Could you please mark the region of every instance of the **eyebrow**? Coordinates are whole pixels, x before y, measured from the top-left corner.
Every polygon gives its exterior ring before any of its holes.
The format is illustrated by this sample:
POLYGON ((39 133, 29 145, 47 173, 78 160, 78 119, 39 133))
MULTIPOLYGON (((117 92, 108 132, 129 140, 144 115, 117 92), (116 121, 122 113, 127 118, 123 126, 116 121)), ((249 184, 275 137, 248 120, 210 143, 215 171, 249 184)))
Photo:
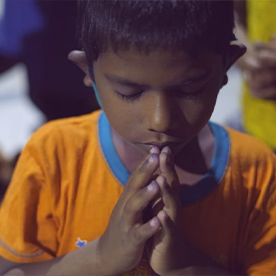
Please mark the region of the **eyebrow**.
MULTIPOLYGON (((138 87, 145 87, 143 88, 149 87, 148 85, 144 84, 139 84, 129 80, 116 76, 109 74, 105 74, 103 75, 107 78, 106 79, 113 83, 118 84, 125 86, 138 87)), ((206 79, 212 75, 209 73, 204 72, 204 73, 201 74, 197 76, 191 78, 187 80, 181 81, 181 82, 177 84, 169 85, 168 88, 173 87, 179 86, 183 85, 188 84, 191 82, 198 81, 202 81, 200 80, 206 79)))
POLYGON ((108 74, 104 74, 104 75, 106 78, 108 80, 113 83, 114 83, 126 86, 139 87, 148 87, 148 85, 143 84, 139 84, 123 78, 108 74))

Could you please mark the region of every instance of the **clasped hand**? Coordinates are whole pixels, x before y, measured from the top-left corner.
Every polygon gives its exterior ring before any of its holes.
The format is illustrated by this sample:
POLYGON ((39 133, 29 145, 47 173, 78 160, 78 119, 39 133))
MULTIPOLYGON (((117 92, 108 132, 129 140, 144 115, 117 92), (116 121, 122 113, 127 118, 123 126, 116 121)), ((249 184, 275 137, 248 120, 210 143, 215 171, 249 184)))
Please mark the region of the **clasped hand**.
POLYGON ((129 179, 123 192, 112 212, 108 226, 105 232, 99 240, 98 249, 98 264, 103 275, 118 275, 130 270, 139 263, 145 250, 147 251, 148 259, 153 270, 160 275, 167 275, 171 272, 181 268, 183 255, 185 249, 184 242, 179 232, 178 216, 180 204, 178 192, 179 186, 179 181, 175 169, 172 155, 170 150, 167 146, 160 152, 158 148, 153 147, 150 152, 132 174, 129 179))

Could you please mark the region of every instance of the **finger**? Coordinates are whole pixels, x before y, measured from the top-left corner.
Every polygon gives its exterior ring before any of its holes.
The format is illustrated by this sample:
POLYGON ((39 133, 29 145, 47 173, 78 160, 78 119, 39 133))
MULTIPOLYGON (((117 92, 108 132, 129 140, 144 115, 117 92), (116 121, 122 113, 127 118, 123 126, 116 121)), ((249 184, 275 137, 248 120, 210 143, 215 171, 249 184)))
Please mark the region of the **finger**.
POLYGON ((150 153, 155 154, 160 154, 160 149, 157 147, 156 146, 152 146, 150 150, 150 153))
POLYGON ((248 82, 251 89, 255 90, 267 88, 272 86, 275 87, 276 83, 276 70, 261 70, 263 71, 254 72, 250 74, 248 74, 247 79, 248 82))
POLYGON ((257 55, 252 44, 250 42, 246 47, 243 45, 239 45, 240 47, 243 46, 243 51, 236 62, 236 63, 238 66, 242 71, 247 69, 248 70, 253 70, 261 68, 261 65, 257 58, 257 55))
MULTIPOLYGON (((158 154, 159 156, 160 152, 160 149, 158 147, 154 146, 152 146, 150 150, 150 153, 153 154, 158 154)), ((159 171, 159 167, 156 168, 158 169, 154 172, 153 177, 153 179, 157 179, 155 178, 160 174, 159 171)))
POLYGON ((276 100, 276 85, 273 86, 261 89, 254 90, 254 89, 251 90, 251 94, 255 97, 270 100, 276 100))
POLYGON ((270 52, 272 52, 276 50, 274 39, 274 37, 271 41, 271 43, 265 43, 259 42, 255 43, 252 45, 252 49, 257 52, 265 51, 270 52))
POLYGON ((261 51, 258 57, 258 58, 263 69, 264 68, 270 68, 275 69, 276 67, 276 51, 273 52, 275 53, 266 52, 268 51, 263 51, 262 53, 261 51))
POLYGON ((179 186, 179 181, 175 168, 173 158, 171 151, 169 147, 164 147, 161 151, 159 161, 160 159, 160 170, 161 174, 165 177, 168 183, 171 187, 176 188, 179 186))
MULTIPOLYGON (((152 218, 152 216, 156 216, 160 211, 164 209, 164 204, 161 197, 160 196, 160 191, 157 198, 156 196, 152 201, 152 204, 150 205, 149 214, 152 218)), ((148 217, 149 219, 149 216, 148 217)))
POLYGON ((159 212, 157 216, 161 224, 161 228, 162 234, 163 237, 168 236, 173 236, 173 235, 175 231, 175 224, 166 211, 163 210, 159 212))
POLYGON ((136 193, 143 188, 148 185, 153 178, 153 175, 159 165, 159 155, 157 154, 151 154, 146 156, 138 167, 131 175, 127 183, 125 188, 124 193, 127 193, 129 197, 133 196, 136 193))
POLYGON ((258 59, 261 62, 262 66, 275 68, 276 66, 276 48, 274 44, 257 43, 253 46, 254 52, 255 52, 258 59))
POLYGON ((165 177, 161 175, 157 177, 156 182, 157 182, 160 189, 160 192, 161 198, 164 204, 164 206, 166 209, 170 209, 174 210, 178 208, 178 204, 177 199, 175 196, 176 193, 174 193, 173 188, 170 187, 167 182, 165 177))
POLYGON ((249 72, 262 69, 262 64, 260 60, 255 56, 253 52, 249 52, 242 58, 243 62, 243 66, 242 64, 243 70, 244 70, 250 71, 249 72))
POLYGON ((153 199, 160 191, 159 185, 158 185, 157 181, 153 180, 148 186, 140 190, 133 196, 129 199, 125 205, 123 213, 124 218, 124 222, 127 228, 129 228, 133 227, 133 225, 137 223, 141 223, 141 222, 143 218, 143 212, 147 207, 153 199))
POLYGON ((135 243, 139 245, 144 243, 154 235, 159 229, 161 225, 161 223, 158 217, 153 217, 151 220, 144 224, 138 226, 132 229, 130 232, 131 237, 134 242, 135 243))
POLYGON ((156 181, 158 184, 160 189, 162 202, 163 202, 164 206, 163 210, 165 210, 173 221, 176 221, 177 217, 178 210, 180 206, 180 202, 177 195, 179 194, 175 192, 173 192, 173 190, 168 184, 164 176, 159 176, 156 180, 156 181))

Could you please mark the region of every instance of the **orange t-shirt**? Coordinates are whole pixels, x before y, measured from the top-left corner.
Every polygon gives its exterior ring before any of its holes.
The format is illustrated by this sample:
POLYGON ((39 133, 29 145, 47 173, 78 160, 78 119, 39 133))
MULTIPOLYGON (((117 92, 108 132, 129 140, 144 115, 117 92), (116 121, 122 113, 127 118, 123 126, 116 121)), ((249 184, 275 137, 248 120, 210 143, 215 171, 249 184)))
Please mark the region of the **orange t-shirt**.
MULTIPOLYGON (((127 181, 129 174, 117 155, 112 140, 109 124, 103 112, 96 112, 89 115, 56 121, 46 124, 32 136, 22 153, 0 210, 0 255, 6 259, 14 262, 25 263, 46 260, 66 254, 80 247, 102 235, 108 223, 110 215, 127 181)), ((261 142, 244 134, 210 123, 215 139, 215 150, 210 170, 196 185, 183 191, 180 195, 182 203, 182 219, 185 237, 197 248, 234 273, 245 273, 251 275, 276 275, 276 158, 267 146, 261 142)), ((136 269, 143 275, 150 275, 150 269, 145 259, 136 269)), ((123 275, 131 275, 135 272, 128 272, 123 275)))

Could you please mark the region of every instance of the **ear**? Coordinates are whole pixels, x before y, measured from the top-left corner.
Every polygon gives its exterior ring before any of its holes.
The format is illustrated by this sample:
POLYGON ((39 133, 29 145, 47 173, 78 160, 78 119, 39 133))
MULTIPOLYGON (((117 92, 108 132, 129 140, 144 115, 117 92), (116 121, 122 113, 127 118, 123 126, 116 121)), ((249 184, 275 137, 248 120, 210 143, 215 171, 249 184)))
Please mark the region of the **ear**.
POLYGON ((245 54, 246 50, 247 50, 245 45, 241 44, 231 44, 229 48, 228 55, 228 63, 226 65, 226 73, 232 65, 242 56, 245 54))
POLYGON ((225 58, 225 75, 223 79, 222 86, 226 85, 228 82, 228 77, 226 73, 230 68, 239 58, 245 54, 246 50, 246 49, 245 45, 241 44, 231 44, 225 58))
POLYGON ((91 87, 91 78, 89 73, 89 69, 85 52, 84 51, 80 51, 74 50, 75 51, 71 51, 68 56, 68 59, 75 64, 85 73, 85 78, 84 76, 83 82, 87 87, 91 87))
POLYGON ((226 73, 225 76, 224 75, 222 86, 226 85, 228 82, 228 77, 226 73))

